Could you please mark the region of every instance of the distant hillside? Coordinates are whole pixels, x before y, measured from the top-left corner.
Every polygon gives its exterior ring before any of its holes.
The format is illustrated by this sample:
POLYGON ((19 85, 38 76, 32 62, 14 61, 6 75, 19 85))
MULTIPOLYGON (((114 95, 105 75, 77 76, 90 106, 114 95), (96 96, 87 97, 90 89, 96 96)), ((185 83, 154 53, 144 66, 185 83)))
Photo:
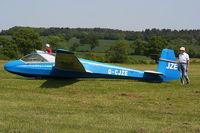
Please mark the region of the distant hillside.
POLYGON ((182 30, 176 31, 178 30, 164 29, 147 29, 143 31, 125 31, 113 29, 97 28, 58 28, 54 27, 50 28, 44 28, 24 27, 19 27, 15 26, 17 27, 13 27, 7 30, 2 30, 0 33, 0 35, 11 35, 16 31, 23 28, 32 28, 42 36, 57 35, 65 35, 65 37, 69 39, 73 37, 75 37, 79 39, 83 38, 86 35, 90 33, 94 33, 94 34, 98 35, 99 39, 108 40, 118 40, 120 39, 131 40, 133 41, 137 39, 141 39, 147 41, 153 36, 160 36, 168 41, 179 40, 184 40, 188 41, 184 44, 189 45, 200 45, 200 29, 196 30, 182 30))

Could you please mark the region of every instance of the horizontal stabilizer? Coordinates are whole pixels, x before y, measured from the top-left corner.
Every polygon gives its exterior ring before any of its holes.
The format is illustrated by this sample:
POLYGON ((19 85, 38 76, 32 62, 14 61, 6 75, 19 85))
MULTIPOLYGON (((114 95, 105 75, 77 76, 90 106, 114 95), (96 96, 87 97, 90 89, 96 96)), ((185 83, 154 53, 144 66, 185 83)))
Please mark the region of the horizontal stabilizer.
POLYGON ((86 72, 86 71, 83 65, 82 64, 74 54, 75 53, 66 50, 60 49, 59 48, 56 52, 55 68, 58 69, 59 69, 67 71, 85 72, 86 72))
POLYGON ((144 71, 144 73, 157 75, 161 75, 165 76, 163 73, 154 71, 144 71))

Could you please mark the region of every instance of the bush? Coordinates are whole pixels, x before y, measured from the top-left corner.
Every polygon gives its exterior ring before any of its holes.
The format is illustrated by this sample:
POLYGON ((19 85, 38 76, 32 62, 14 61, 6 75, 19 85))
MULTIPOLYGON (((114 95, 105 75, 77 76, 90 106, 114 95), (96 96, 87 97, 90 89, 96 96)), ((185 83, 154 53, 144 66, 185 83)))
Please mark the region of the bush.
POLYGON ((10 60, 10 58, 0 53, 0 60, 10 60))
POLYGON ((127 41, 123 40, 119 40, 114 43, 112 45, 108 51, 108 54, 107 52, 106 57, 110 62, 115 63, 124 63, 129 62, 128 59, 128 55, 130 51, 130 47, 127 41))

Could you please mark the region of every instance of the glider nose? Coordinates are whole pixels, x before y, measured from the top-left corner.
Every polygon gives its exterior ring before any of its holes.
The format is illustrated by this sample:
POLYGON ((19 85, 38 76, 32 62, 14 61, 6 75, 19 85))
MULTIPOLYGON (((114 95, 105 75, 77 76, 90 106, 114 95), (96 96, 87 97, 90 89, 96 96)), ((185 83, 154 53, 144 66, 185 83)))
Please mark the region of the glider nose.
POLYGON ((14 67, 15 68, 19 61, 17 59, 16 61, 12 61, 7 63, 4 65, 4 69, 7 71, 12 72, 14 71, 14 67))

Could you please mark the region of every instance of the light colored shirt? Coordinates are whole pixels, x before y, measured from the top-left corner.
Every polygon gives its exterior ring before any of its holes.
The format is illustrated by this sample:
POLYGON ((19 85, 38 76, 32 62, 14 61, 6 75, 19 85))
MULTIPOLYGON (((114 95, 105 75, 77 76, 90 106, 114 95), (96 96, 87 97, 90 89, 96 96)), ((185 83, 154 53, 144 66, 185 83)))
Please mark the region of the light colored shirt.
POLYGON ((188 54, 184 52, 183 54, 179 54, 179 59, 180 63, 188 63, 189 59, 189 55, 188 54))

